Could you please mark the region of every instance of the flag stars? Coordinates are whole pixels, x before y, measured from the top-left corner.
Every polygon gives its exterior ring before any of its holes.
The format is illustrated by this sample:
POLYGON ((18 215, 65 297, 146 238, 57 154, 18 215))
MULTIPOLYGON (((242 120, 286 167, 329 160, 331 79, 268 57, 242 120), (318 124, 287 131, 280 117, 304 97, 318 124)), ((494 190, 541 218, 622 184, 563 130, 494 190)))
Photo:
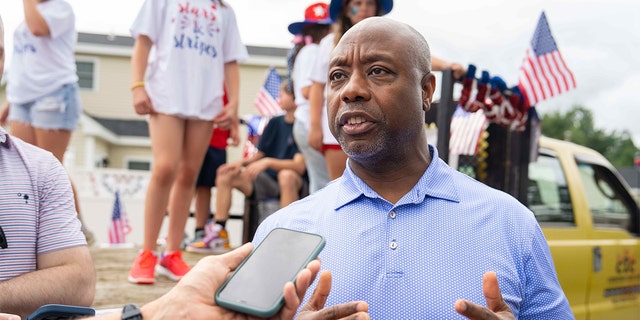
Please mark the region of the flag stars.
POLYGON ((313 11, 317 19, 321 19, 326 16, 326 12, 323 6, 319 5, 318 5, 313 8, 313 11))

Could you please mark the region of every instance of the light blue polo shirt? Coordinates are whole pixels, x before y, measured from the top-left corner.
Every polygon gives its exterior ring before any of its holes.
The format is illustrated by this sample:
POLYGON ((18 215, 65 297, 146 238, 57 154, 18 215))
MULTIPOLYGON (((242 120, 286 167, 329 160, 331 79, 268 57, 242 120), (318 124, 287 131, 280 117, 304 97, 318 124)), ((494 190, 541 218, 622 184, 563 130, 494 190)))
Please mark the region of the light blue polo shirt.
MULTIPOLYGON (((549 249, 540 227, 531 212, 510 195, 491 188, 451 168, 438 157, 437 149, 429 145, 433 161, 413 189, 394 205, 383 199, 360 179, 348 166, 343 175, 324 188, 274 213, 261 224, 254 238, 254 243, 258 244, 272 228, 283 227, 321 234, 328 242, 319 257, 323 268, 331 271, 333 276, 332 288, 326 306, 357 300, 368 301, 371 319, 465 319, 453 310, 456 299, 467 299, 482 305, 486 305, 482 289, 482 276, 487 271, 496 271, 503 296, 518 319, 574 319, 569 304, 559 284, 549 249)), ((314 292, 311 287, 305 300, 314 292)))

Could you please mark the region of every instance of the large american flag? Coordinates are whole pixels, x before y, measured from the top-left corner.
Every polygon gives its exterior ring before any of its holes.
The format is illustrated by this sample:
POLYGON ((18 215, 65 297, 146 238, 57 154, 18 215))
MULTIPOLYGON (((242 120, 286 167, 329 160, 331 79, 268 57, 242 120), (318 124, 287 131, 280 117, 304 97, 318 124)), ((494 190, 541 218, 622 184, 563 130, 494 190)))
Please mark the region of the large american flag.
POLYGON ((121 244, 125 243, 125 237, 131 230, 125 211, 120 199, 119 192, 116 191, 115 196, 115 200, 112 214, 111 223, 109 229, 109 244, 121 244))
POLYGON ((526 53, 520 73, 518 85, 526 100, 529 106, 533 106, 537 103, 575 88, 576 84, 575 77, 569 69, 564 60, 553 38, 544 12, 543 11, 531 42, 531 47, 527 49, 526 53))
POLYGON ((271 67, 268 73, 264 84, 260 89, 254 102, 256 107, 262 116, 269 117, 283 113, 283 112, 278 103, 278 98, 280 90, 280 85, 282 81, 275 68, 271 67))

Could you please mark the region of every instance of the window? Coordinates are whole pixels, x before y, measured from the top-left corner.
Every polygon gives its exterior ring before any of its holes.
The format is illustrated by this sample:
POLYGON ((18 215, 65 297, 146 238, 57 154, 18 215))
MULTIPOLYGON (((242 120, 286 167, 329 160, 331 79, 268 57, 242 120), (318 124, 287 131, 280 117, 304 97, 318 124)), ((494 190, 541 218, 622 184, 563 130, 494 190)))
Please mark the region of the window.
POLYGON ((76 60, 76 67, 78 78, 78 84, 81 89, 88 89, 93 90, 95 87, 95 61, 85 60, 76 60))
POLYGON ((151 167, 151 163, 150 161, 140 160, 127 160, 126 163, 126 168, 132 170, 139 170, 150 171, 151 167))
POLYGON ((554 155, 541 153, 536 162, 530 162, 529 168, 528 205, 539 222, 554 222, 574 224, 573 208, 570 197, 567 183, 561 166, 558 159, 554 155))
POLYGON ((592 217, 594 225, 598 228, 620 228, 625 230, 632 231, 632 206, 628 194, 612 171, 605 167, 590 163, 578 161, 578 167, 586 195, 585 195, 592 217))

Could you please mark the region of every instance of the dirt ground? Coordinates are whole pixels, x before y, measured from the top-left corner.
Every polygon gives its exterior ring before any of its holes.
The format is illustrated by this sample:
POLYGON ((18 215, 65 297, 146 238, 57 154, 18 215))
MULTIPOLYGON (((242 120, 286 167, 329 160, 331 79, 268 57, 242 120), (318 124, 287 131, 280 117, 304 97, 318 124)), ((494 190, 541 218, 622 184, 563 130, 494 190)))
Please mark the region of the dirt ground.
MULTIPOLYGON (((164 277, 157 277, 155 285, 138 285, 132 284, 127 281, 127 277, 129 269, 139 249, 140 248, 104 248, 92 247, 91 251, 97 275, 96 293, 93 308, 97 310, 112 309, 118 309, 128 303, 133 303, 140 306, 159 297, 172 288, 177 283, 164 277)), ((192 266, 205 255, 183 252, 183 259, 192 266)))

